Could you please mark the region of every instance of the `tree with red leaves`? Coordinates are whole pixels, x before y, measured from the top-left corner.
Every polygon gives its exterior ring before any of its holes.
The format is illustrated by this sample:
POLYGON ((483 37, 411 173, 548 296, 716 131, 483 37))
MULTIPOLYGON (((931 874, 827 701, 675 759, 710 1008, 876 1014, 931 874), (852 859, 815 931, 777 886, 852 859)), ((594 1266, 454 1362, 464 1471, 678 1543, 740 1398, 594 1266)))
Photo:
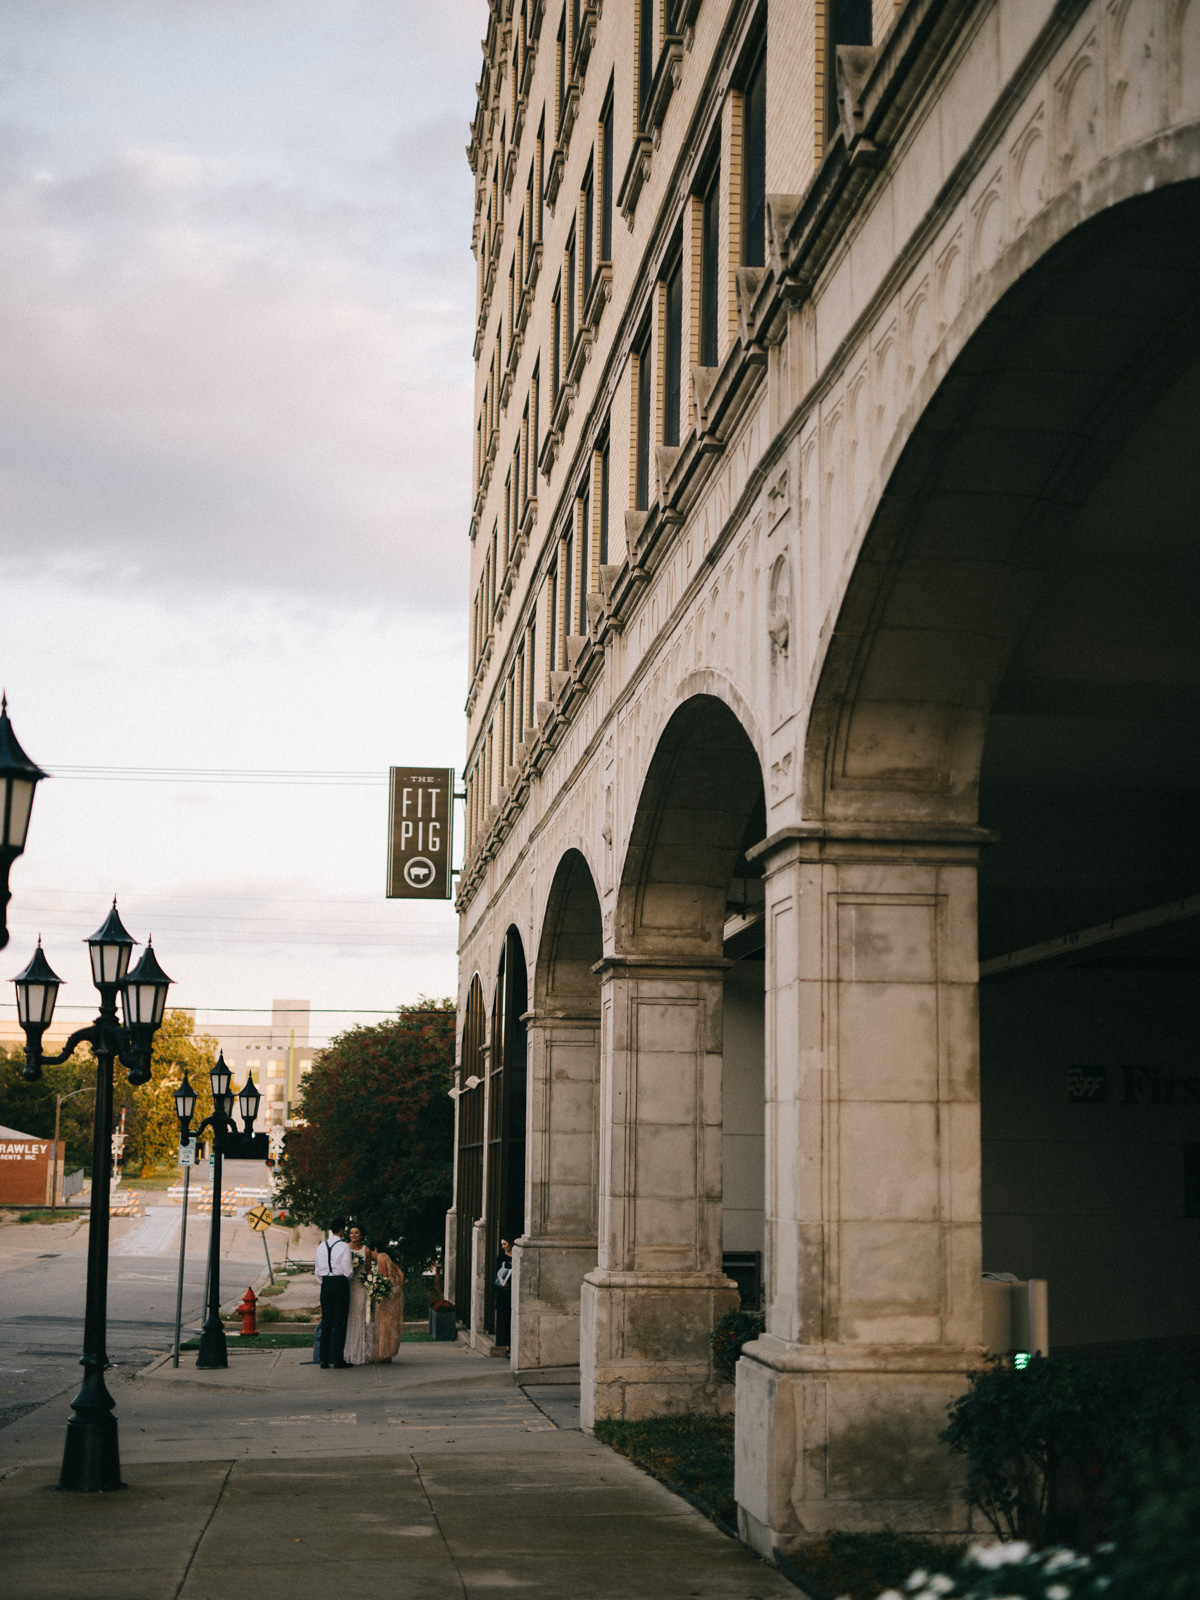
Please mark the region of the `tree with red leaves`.
POLYGON ((455 1003, 421 999, 416 1005, 399 1007, 396 1020, 347 1030, 316 1055, 304 1084, 299 1113, 304 1125, 289 1131, 281 1164, 279 1200, 296 1219, 324 1226, 339 1216, 358 1223, 369 1240, 396 1241, 394 1256, 408 1274, 432 1264, 443 1239, 445 1214, 452 1196, 453 1101, 448 1097, 454 1079, 455 1003))

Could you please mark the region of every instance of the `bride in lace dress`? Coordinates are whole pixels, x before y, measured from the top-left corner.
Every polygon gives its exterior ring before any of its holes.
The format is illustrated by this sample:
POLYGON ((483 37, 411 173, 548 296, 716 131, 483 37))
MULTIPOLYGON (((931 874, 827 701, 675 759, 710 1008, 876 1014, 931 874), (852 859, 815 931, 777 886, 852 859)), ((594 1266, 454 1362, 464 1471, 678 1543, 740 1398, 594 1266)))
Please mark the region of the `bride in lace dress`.
POLYGON ((354 1261, 355 1273, 350 1282, 350 1297, 344 1357, 349 1365, 366 1365, 370 1359, 369 1346, 369 1330, 367 1318, 367 1294, 359 1274, 367 1254, 362 1230, 356 1225, 350 1227, 348 1239, 354 1261))

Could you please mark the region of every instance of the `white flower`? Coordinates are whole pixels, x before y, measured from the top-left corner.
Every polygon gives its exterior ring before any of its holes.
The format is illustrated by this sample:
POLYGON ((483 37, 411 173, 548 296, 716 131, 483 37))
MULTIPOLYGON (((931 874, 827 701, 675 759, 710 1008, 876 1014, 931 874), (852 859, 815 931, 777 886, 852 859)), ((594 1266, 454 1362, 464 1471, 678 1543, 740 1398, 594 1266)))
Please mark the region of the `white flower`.
POLYGON ((1069 1587, 1064 1584, 1052 1584, 1046 1590, 1046 1600, 1071 1600, 1071 1591, 1069 1587))
POLYGON ((968 1558, 978 1565, 991 1570, 1024 1561, 1030 1553, 1031 1546, 1026 1541, 1011 1541, 988 1546, 980 1544, 972 1547, 968 1554, 968 1558))
POLYGON ((955 1588, 955 1579, 945 1574, 938 1574, 929 1579, 927 1589, 932 1596, 939 1596, 948 1594, 955 1588))
POLYGON ((926 1582, 928 1573, 922 1568, 914 1571, 906 1581, 905 1587, 911 1591, 922 1588, 926 1582))

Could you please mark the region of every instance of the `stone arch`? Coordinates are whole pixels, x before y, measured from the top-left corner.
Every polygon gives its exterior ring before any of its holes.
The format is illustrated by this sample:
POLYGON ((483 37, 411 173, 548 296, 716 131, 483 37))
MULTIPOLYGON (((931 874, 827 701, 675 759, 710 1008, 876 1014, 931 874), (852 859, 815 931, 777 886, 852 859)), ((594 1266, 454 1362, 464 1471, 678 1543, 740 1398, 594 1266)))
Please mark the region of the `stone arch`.
POLYGON ((487 1008, 479 972, 472 974, 464 1007, 456 1086, 456 1158, 454 1226, 449 1232, 455 1258, 446 1280, 453 1283, 456 1309, 461 1321, 470 1325, 472 1294, 472 1253, 473 1229, 483 1215, 484 1112, 486 1092, 487 1050, 487 1008))
POLYGON ((747 846, 747 823, 762 806, 763 783, 759 755, 741 722, 725 702, 710 692, 686 698, 670 717, 654 748, 633 819, 617 901, 617 946, 623 954, 720 958, 728 887, 740 855, 747 846))
POLYGON ((534 970, 533 1002, 528 1019, 528 1146, 525 1232, 515 1245, 512 1363, 519 1372, 572 1374, 579 1364, 581 1287, 584 1276, 596 1263, 598 1158, 600 983, 595 969, 602 956, 602 912, 593 874, 581 850, 571 846, 557 863, 544 911, 534 970))
POLYGON ((1193 289, 1200 266, 1200 183, 1187 182, 1128 200, 1081 224, 1046 252, 1002 297, 942 379, 911 431, 868 527, 819 668, 807 733, 804 769, 804 814, 811 821, 835 826, 869 821, 975 823, 984 731, 1002 673, 1056 550, 1106 463, 1200 350, 1200 323, 1193 289))

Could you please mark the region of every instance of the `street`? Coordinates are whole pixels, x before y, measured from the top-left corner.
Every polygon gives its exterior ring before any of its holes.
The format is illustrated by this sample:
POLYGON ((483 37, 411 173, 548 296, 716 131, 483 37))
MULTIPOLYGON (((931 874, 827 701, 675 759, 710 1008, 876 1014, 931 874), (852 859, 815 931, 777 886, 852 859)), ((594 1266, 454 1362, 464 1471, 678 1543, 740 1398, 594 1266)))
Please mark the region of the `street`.
MULTIPOLYGON (((20 1224, 11 1219, 0 1228, 0 1439, 8 1440, 10 1429, 29 1411, 58 1395, 68 1398, 80 1379, 88 1226, 86 1210, 67 1221, 50 1224, 20 1224)), ((174 1327, 181 1207, 154 1193, 145 1218, 111 1218, 109 1287, 108 1352, 114 1366, 113 1380, 171 1347, 174 1327)), ((223 1299, 240 1292, 266 1270, 262 1242, 240 1219, 222 1218, 223 1299)), ((194 1326, 202 1313, 210 1219, 189 1209, 183 1309, 183 1329, 194 1326)), ((276 1260, 282 1256, 284 1234, 271 1233, 276 1260)))

